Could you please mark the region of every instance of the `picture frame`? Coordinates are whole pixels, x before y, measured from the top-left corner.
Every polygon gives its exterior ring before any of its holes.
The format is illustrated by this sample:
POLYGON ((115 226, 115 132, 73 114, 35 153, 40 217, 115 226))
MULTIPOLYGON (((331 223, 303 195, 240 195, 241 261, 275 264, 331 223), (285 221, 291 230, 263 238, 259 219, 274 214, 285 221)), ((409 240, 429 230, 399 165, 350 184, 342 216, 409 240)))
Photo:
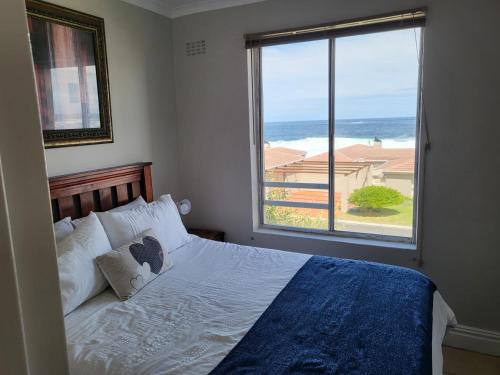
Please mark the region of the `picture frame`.
POLYGON ((38 0, 26 0, 29 35, 33 59, 39 111, 45 148, 108 143, 113 142, 113 135, 104 22, 102 18, 38 0))

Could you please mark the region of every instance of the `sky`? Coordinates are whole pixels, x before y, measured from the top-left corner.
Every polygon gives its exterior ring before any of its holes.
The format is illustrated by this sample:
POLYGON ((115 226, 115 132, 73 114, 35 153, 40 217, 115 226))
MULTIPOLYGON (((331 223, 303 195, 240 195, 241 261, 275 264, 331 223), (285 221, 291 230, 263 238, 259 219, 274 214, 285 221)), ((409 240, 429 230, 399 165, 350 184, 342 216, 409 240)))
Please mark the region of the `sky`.
MULTIPOLYGON (((417 103, 418 67, 418 55, 420 36, 420 29, 407 29, 356 36, 337 38, 335 49, 335 115, 337 119, 350 119, 415 116, 417 103)), ((328 116, 328 79, 329 49, 327 40, 316 41, 264 47, 262 51, 264 122, 319 120, 326 120, 328 116)))

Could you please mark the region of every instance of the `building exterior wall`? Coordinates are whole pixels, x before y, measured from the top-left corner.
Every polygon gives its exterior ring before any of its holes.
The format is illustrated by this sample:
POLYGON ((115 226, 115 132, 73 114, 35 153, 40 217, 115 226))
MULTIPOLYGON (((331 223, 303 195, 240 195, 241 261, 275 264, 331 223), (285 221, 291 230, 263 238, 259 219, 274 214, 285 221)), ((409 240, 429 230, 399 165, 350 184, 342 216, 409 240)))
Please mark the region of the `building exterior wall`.
POLYGON ((382 180, 384 186, 392 188, 398 191, 402 194, 409 197, 413 197, 414 191, 414 173, 395 173, 391 174, 386 172, 382 180))
MULTIPOLYGON (((349 208, 348 200, 353 191, 372 184, 373 179, 371 167, 367 166, 353 173, 349 174, 337 173, 335 174, 334 185, 335 192, 340 201, 340 210, 345 213, 349 208)), ((320 183, 325 184, 329 183, 329 178, 327 173, 299 173, 281 174, 279 173, 274 175, 268 174, 272 179, 274 181, 299 182, 306 183, 320 183)))

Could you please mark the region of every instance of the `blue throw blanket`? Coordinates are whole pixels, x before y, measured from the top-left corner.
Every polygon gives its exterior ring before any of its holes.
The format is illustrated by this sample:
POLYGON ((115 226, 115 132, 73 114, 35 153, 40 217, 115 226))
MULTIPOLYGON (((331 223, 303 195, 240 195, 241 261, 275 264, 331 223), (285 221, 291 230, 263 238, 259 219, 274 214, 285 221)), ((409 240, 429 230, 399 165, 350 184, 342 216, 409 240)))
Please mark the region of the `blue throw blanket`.
POLYGON ((314 256, 301 268, 239 343, 210 374, 378 374, 385 375, 396 374, 407 375, 432 373, 432 316, 434 284, 422 274, 409 269, 373 263, 314 256))

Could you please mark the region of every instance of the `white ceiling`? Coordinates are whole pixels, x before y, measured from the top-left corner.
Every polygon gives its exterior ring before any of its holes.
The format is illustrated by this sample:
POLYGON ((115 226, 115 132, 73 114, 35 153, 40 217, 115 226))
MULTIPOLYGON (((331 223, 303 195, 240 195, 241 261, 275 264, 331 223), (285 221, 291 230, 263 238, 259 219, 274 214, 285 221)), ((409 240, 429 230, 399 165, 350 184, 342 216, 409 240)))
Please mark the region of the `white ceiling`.
POLYGON ((185 15, 203 12, 218 9, 265 1, 267 0, 122 0, 128 3, 141 7, 170 18, 180 17, 185 15))

